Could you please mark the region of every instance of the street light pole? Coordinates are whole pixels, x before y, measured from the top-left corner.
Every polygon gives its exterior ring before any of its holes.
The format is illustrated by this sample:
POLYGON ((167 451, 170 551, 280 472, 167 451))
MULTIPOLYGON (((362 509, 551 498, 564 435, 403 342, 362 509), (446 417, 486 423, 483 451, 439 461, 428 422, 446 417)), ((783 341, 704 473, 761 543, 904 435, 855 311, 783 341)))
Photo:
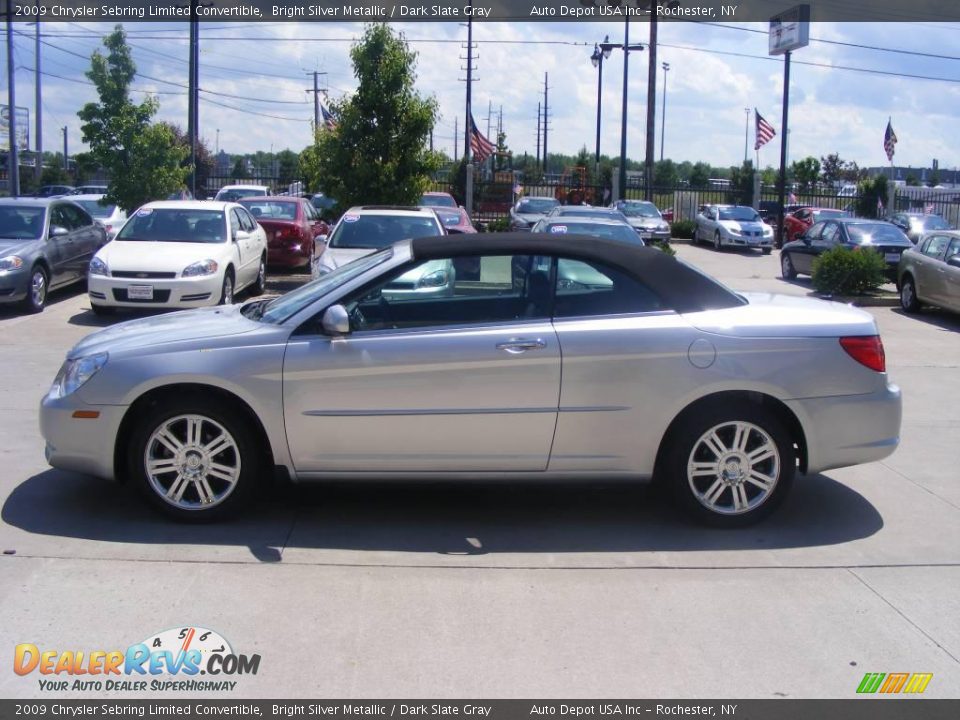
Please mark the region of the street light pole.
POLYGON ((624 56, 622 102, 621 136, 620 151, 619 186, 619 191, 622 198, 626 199, 626 165, 628 98, 628 73, 629 51, 629 15, 625 17, 624 39, 623 48, 624 56))
POLYGON ((744 163, 748 162, 748 147, 749 125, 749 119, 751 111, 750 108, 744 108, 745 116, 745 135, 744 158, 744 163))
POLYGON ((10 196, 16 198, 20 195, 19 174, 19 163, 16 133, 16 112, 14 59, 13 48, 13 4, 8 1, 6 17, 7 42, 8 116, 8 158, 7 162, 8 174, 8 187, 10 196))
MULTIPOLYGON (((610 57, 611 49, 601 50, 599 45, 595 44, 594 52, 591 57, 591 61, 598 70, 597 109, 596 132, 595 163, 595 176, 599 179, 600 163, 601 114, 602 102, 602 82, 603 60, 610 57)), ((606 36, 603 41, 604 47, 609 46, 609 36, 606 36)))
POLYGON ((665 115, 667 91, 667 72, 669 71, 670 67, 669 63, 663 61, 662 66, 664 73, 664 79, 661 126, 661 140, 660 157, 661 163, 664 159, 664 147, 665 125, 665 115))

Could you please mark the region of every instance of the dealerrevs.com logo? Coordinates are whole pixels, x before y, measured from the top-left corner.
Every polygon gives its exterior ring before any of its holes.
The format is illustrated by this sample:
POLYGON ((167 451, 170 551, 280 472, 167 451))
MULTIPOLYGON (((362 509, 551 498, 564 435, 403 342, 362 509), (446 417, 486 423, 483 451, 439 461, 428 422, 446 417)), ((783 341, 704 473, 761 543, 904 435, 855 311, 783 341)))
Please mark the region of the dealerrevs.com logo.
POLYGON ((261 658, 259 654, 247 655, 236 653, 228 641, 214 631, 199 627, 184 627, 166 630, 121 650, 47 650, 30 643, 20 643, 15 647, 14 672, 21 676, 40 675, 37 679, 40 691, 119 691, 123 692, 164 691, 233 691, 238 683, 236 676, 257 674, 261 658))

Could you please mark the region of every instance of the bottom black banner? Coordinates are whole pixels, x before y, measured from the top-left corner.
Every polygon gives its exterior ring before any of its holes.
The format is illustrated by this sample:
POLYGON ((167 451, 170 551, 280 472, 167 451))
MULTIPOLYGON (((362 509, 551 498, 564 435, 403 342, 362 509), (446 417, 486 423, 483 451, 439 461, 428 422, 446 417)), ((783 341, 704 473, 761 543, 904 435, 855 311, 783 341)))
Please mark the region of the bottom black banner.
POLYGON ((76 718, 149 717, 200 718, 223 717, 263 718, 424 718, 489 718, 493 720, 524 720, 532 718, 649 718, 724 717, 748 720, 953 720, 960 717, 960 700, 860 698, 847 700, 657 700, 505 700, 483 701, 447 700, 377 700, 373 701, 329 700, 58 700, 31 701, 0 700, 0 718, 76 718))

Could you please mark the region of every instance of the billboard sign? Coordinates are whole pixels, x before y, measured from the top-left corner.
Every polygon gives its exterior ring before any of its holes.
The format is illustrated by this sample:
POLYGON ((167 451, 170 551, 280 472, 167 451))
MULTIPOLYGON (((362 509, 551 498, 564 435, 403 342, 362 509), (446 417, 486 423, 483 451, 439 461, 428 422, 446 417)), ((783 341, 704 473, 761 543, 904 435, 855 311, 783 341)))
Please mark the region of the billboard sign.
POLYGON ((769 23, 769 55, 781 55, 809 44, 810 5, 801 4, 772 17, 769 23))
MULTIPOLYGON (((16 107, 16 113, 15 117, 16 123, 16 137, 17 149, 20 151, 29 151, 29 108, 16 107)), ((0 107, 0 152, 9 152, 9 105, 4 105, 0 107)))

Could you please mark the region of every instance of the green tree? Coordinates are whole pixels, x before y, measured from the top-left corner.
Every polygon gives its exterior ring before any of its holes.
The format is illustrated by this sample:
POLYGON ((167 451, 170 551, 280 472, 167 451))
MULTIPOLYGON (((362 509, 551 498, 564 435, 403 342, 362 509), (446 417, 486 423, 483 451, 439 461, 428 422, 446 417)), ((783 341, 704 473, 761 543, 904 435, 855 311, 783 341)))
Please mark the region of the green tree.
POLYGON ((661 188, 673 188, 678 184, 679 176, 677 165, 671 160, 667 159, 655 162, 653 181, 655 186, 661 188))
MULTIPOLYGON (((213 174, 215 163, 214 157, 202 139, 199 139, 195 146, 196 184, 199 195, 200 190, 206 188, 209 177, 213 174)), ((189 159, 190 145, 188 136, 177 124, 165 122, 157 123, 166 126, 174 137, 176 145, 182 149, 184 153, 183 167, 187 169, 188 177, 190 168, 189 159)))
POLYGON ((512 168, 512 156, 506 142, 506 133, 500 131, 497 135, 497 153, 495 156, 495 169, 499 171, 512 168))
POLYGON ((414 89, 416 53, 410 50, 402 34, 398 35, 386 24, 373 24, 366 27, 363 38, 351 48, 350 55, 358 85, 356 93, 348 98, 331 102, 331 111, 337 119, 336 129, 319 129, 315 136, 315 142, 301 154, 300 162, 309 186, 321 189, 345 207, 361 203, 415 204, 429 185, 431 173, 441 166, 439 155, 428 149, 428 139, 438 113, 436 99, 422 99, 414 89))
POLYGON ((838 153, 834 153, 820 158, 821 172, 821 177, 824 183, 832 186, 841 180, 845 163, 840 157, 838 153))
POLYGON ((707 163, 701 162, 696 162, 691 169, 689 177, 690 188, 706 188, 711 176, 711 168, 707 163))
POLYGON ((743 163, 741 167, 730 167, 730 173, 731 187, 727 197, 729 201, 737 204, 748 205, 752 205, 753 201, 753 183, 754 173, 753 162, 749 160, 743 163))
POLYGON ((137 72, 122 27, 118 24, 112 33, 105 38, 106 57, 98 49, 92 56, 90 69, 86 74, 96 87, 100 103, 88 103, 77 113, 82 122, 82 140, 89 145, 91 158, 107 171, 111 179, 106 200, 130 212, 146 202, 166 196, 183 186, 190 169, 182 166, 185 154, 167 125, 150 123, 158 108, 158 101, 151 96, 138 105, 130 101, 129 88, 137 72))
POLYGON ((298 155, 289 149, 286 149, 277 153, 278 183, 280 189, 284 189, 290 184, 299 179, 299 160, 298 155))
POLYGON ((939 170, 934 168, 928 176, 928 186, 935 187, 940 184, 941 180, 939 170))
POLYGON ((858 197, 856 203, 856 215, 862 217, 879 217, 885 214, 887 210, 892 210, 892 208, 886 208, 888 197, 888 184, 886 176, 880 175, 872 179, 862 180, 858 185, 858 197), (879 212, 881 205, 885 208, 883 212, 879 212))
POLYGON ((919 186, 920 184, 918 179, 915 174, 909 173, 905 179, 905 184, 908 186, 919 186))
POLYGON ((809 156, 801 160, 795 161, 791 164, 791 172, 793 177, 800 185, 802 191, 809 191, 820 177, 821 166, 819 161, 815 157, 809 156))
POLYGON ((771 186, 778 184, 779 176, 779 171, 771 166, 767 165, 761 172, 761 181, 763 185, 771 186))
POLYGON ((231 179, 238 180, 244 179, 247 175, 246 166, 245 162, 243 158, 237 158, 235 161, 230 174, 231 179))

